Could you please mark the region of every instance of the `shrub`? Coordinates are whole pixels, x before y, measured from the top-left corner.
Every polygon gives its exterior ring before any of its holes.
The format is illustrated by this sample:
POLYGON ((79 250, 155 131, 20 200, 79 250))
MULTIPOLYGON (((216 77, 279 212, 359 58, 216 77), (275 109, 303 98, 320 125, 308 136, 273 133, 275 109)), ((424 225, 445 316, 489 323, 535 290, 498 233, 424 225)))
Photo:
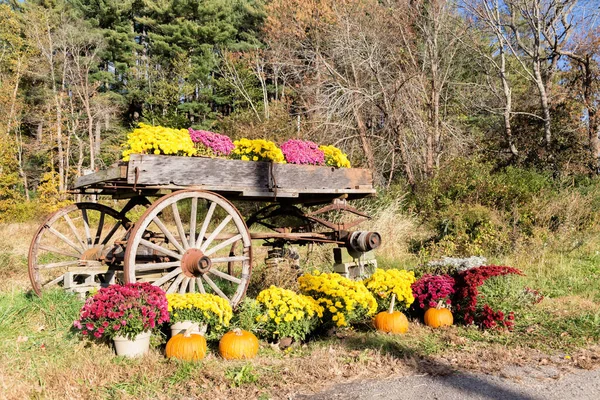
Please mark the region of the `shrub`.
POLYGON ((493 210, 481 205, 464 205, 460 204, 449 208, 438 216, 434 227, 436 235, 430 246, 430 252, 434 254, 438 253, 459 256, 463 256, 471 254, 480 255, 488 253, 495 254, 502 254, 510 244, 510 240, 505 220, 493 210))
POLYGON ((455 279, 448 275, 425 275, 412 285, 413 296, 416 300, 416 304, 422 309, 425 309, 429 307, 436 307, 439 301, 442 301, 448 305, 451 305, 451 298, 455 291, 455 279))
POLYGON ((456 280, 455 308, 457 316, 466 324, 476 324, 483 328, 500 327, 512 328, 514 316, 512 309, 506 316, 505 311, 500 310, 494 311, 489 305, 482 302, 483 298, 480 298, 480 288, 489 278, 496 277, 501 277, 512 274, 517 275, 522 275, 522 272, 517 269, 506 266, 498 266, 490 265, 467 270, 458 274, 456 280))
POLYGON ((228 301, 220 296, 203 293, 187 293, 183 294, 175 293, 166 295, 168 303, 168 308, 171 322, 191 321, 207 325, 211 335, 217 333, 228 327, 232 316, 232 310, 228 301))
POLYGON ((163 290, 148 283, 131 283, 123 285, 112 285, 101 289, 95 294, 87 299, 80 312, 80 318, 73 323, 74 327, 80 331, 82 335, 98 338, 112 338, 118 335, 124 336, 130 339, 147 330, 155 329, 158 325, 169 321, 169 317, 167 301, 163 290))
POLYGON ((421 265, 415 268, 415 276, 419 279, 423 276, 428 274, 431 275, 454 275, 459 272, 472 268, 484 265, 486 265, 487 261, 486 257, 474 256, 464 258, 452 257, 444 257, 439 260, 433 260, 424 265, 421 265))
POLYGON ((323 316, 323 307, 311 297, 299 294, 286 289, 271 286, 270 288, 262 291, 257 297, 257 301, 261 304, 263 311, 262 315, 257 317, 257 321, 263 322, 262 331, 269 339, 275 339, 285 337, 290 337, 296 340, 304 340, 319 324, 320 320, 323 316))
POLYGON ((376 300, 378 305, 378 311, 387 310, 390 305, 392 294, 396 294, 396 309, 400 311, 404 309, 408 309, 414 301, 413 293, 410 285, 415 282, 415 277, 412 271, 392 269, 385 270, 381 269, 377 269, 372 276, 363 281, 367 289, 372 293, 376 300))
POLYGON ((324 307, 324 314, 323 321, 341 327, 363 320, 367 317, 375 314, 377 310, 377 302, 371 293, 361 281, 353 281, 336 273, 321 273, 316 271, 312 274, 306 274, 298 278, 299 287, 303 293, 312 297, 321 305, 324 307))

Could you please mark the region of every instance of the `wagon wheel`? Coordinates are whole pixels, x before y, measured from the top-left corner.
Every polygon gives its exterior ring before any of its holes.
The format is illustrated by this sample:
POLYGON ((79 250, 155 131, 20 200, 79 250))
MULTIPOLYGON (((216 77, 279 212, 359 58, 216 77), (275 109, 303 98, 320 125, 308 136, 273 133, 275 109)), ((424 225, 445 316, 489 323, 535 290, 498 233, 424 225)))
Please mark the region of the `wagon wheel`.
POLYGON ((41 295, 44 290, 58 286, 75 286, 82 283, 81 279, 87 279, 87 284, 94 285, 106 282, 96 282, 96 277, 103 279, 107 277, 102 272, 108 268, 102 265, 102 258, 108 250, 112 249, 115 241, 123 238, 130 221, 117 211, 101 204, 93 203, 77 203, 61 209, 48 217, 35 234, 30 246, 28 262, 29 276, 35 293, 41 295))
POLYGON ((164 197, 154 203, 139 220, 134 227, 127 245, 124 270, 126 282, 150 282, 165 289, 167 293, 183 293, 190 292, 213 293, 227 299, 234 306, 240 302, 246 291, 250 276, 252 264, 251 239, 246 224, 236 208, 227 200, 221 196, 211 192, 188 190, 181 190, 164 197), (142 262, 136 255, 152 253, 156 258, 149 262, 142 262), (154 232, 154 240, 146 240, 144 232, 154 232), (238 241, 242 243, 231 254, 230 246, 238 241), (161 236, 163 240, 155 240, 161 236))

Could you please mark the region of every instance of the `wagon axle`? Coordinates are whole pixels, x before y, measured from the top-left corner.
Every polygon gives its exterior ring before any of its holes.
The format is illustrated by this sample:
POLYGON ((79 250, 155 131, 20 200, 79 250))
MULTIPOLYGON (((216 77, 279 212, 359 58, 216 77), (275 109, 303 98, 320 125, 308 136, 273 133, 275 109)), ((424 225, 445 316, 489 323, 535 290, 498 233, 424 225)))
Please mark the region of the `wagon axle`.
POLYGON ((210 258, 204 255, 204 254, 201 250, 193 248, 194 249, 188 249, 184 254, 181 260, 181 268, 184 275, 190 278, 199 277, 209 272, 212 265, 212 262, 210 258))

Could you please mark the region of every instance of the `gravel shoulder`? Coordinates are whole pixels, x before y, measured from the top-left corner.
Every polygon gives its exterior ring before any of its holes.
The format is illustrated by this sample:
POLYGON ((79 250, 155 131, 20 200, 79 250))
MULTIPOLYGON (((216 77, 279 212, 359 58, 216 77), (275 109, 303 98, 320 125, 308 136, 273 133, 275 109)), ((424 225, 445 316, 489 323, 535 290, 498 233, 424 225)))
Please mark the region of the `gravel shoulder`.
POLYGON ((327 388, 322 392, 310 395, 299 395, 293 398, 299 400, 332 400, 336 399, 353 400, 365 400, 369 399, 386 400, 417 399, 421 400, 438 399, 452 400, 475 399, 532 400, 561 400, 565 399, 590 400, 600 400, 600 369, 591 370, 575 369, 565 373, 551 366, 534 367, 524 366, 507 366, 497 375, 459 371, 443 376, 435 376, 423 374, 389 378, 384 380, 364 381, 337 385, 327 388))

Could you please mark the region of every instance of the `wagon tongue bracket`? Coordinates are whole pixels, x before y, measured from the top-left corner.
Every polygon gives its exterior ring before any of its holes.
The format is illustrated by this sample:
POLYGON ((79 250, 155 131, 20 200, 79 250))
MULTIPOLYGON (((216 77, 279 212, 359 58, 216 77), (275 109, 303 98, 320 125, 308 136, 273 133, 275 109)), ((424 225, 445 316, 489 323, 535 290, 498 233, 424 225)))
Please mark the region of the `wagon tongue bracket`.
POLYGON ((203 252, 199 249, 191 248, 186 251, 183 256, 181 260, 181 268, 185 276, 192 278, 193 277, 198 277, 203 275, 209 271, 212 265, 212 263, 209 257, 205 256, 203 252))

